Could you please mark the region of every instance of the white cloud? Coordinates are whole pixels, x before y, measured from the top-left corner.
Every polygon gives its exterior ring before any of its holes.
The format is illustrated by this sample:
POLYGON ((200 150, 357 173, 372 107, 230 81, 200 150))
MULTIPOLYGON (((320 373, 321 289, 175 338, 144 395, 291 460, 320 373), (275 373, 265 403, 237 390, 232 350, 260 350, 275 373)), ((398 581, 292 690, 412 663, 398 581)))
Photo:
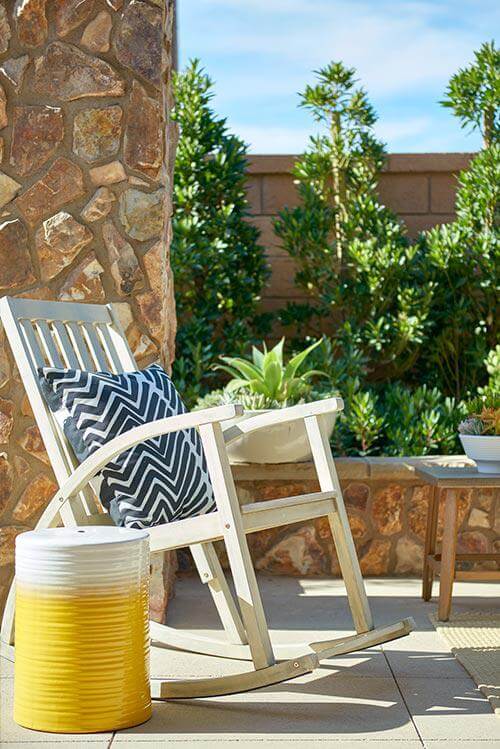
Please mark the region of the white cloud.
POLYGON ((380 120, 376 123, 375 130, 378 137, 385 142, 391 142, 396 148, 399 142, 404 142, 409 138, 420 136, 432 130, 433 126, 433 120, 429 117, 409 117, 407 118, 389 120, 389 119, 380 120))
POLYGON ((242 86, 232 88, 236 96, 245 90, 253 90, 260 83, 268 94, 284 84, 284 80, 276 81, 276 74, 285 72, 292 91, 302 87, 310 77, 310 70, 332 59, 341 59, 357 68, 363 83, 374 96, 405 92, 434 81, 440 82, 469 59, 477 39, 477 33, 472 24, 454 28, 441 23, 442 5, 422 2, 348 2, 344 0, 297 2, 252 0, 243 4, 234 0, 213 0, 195 4, 212 6, 212 13, 208 20, 208 28, 203 24, 198 32, 202 56, 209 55, 227 56, 232 61, 227 71, 232 79, 235 73, 234 56, 249 56, 253 58, 244 68, 238 65, 242 86), (221 8, 225 9, 226 19, 221 19, 221 8), (257 72, 267 67, 265 77, 257 72))
MULTIPOLYGON (((313 134, 314 128, 303 128, 299 126, 269 126, 254 124, 246 122, 231 123, 231 129, 239 135, 248 144, 250 153, 267 154, 293 154, 303 152, 308 144, 310 135, 313 134)), ((418 138, 417 142, 422 143, 422 139, 427 140, 427 136, 435 137, 432 119, 428 118, 407 118, 399 120, 389 120, 380 124, 376 129, 377 135, 385 142, 390 142, 394 151, 406 145, 409 140, 418 138)))
POLYGON ((239 135, 249 146, 250 153, 263 154, 294 154, 303 152, 308 142, 310 130, 298 127, 263 126, 241 122, 239 123, 231 123, 231 129, 239 135))

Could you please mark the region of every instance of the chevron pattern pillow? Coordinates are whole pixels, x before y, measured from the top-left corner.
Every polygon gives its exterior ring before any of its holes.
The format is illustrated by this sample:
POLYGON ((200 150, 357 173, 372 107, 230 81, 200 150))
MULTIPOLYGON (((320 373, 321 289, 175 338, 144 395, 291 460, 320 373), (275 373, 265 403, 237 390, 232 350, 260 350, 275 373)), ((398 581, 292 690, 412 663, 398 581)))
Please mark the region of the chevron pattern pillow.
MULTIPOLYGON (((195 429, 188 429, 148 440, 119 455, 103 468, 93 485, 102 503, 118 526, 141 528, 207 513, 216 508, 200 437, 195 429)), ((83 460, 113 438, 137 426, 163 418, 185 413, 186 409, 173 383, 161 366, 153 365, 144 370, 116 375, 108 373, 52 368, 40 368, 39 374, 43 394, 79 459, 83 460)))

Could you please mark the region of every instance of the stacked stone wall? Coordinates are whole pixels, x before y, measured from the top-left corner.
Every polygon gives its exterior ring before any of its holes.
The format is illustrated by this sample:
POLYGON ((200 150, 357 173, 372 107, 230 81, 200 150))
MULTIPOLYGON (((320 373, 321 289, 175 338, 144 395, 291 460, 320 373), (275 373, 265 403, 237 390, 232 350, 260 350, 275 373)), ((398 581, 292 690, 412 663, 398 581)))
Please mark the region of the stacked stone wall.
MULTIPOLYGON (((465 465, 466 457, 443 457, 428 458, 341 458, 336 461, 350 523, 363 575, 368 576, 421 576, 428 503, 432 489, 414 474, 414 465, 430 461, 445 465, 465 465)), ((305 523, 289 525, 255 533, 247 537, 256 569, 266 574, 306 577, 339 576, 340 571, 327 519, 323 518, 305 523)), ((244 504, 319 491, 312 463, 294 464, 270 465, 235 464, 233 470, 240 502, 244 504)), ((480 553, 500 552, 500 490, 486 489, 460 489, 458 500, 459 513, 458 550, 465 553, 480 553)), ((469 569, 489 567, 496 569, 496 562, 463 563, 469 569)), ((443 493, 441 491, 438 536, 439 544, 442 536, 443 493)), ((182 568, 192 570, 190 556, 183 553, 180 559, 182 568)), ((224 548, 219 545, 222 561, 227 565, 224 548)))
MULTIPOLYGON (((131 348, 141 367, 158 358, 160 349, 167 364, 172 357, 175 320, 168 256, 170 192, 175 141, 169 122, 172 12, 172 0, 21 0, 0 3, 0 294, 40 299, 99 303, 116 302, 131 348)), ((0 333, 0 602, 4 598, 12 572, 15 535, 33 526, 57 485, 4 335, 0 333)), ((170 568, 156 561, 153 605, 158 618, 163 618, 166 598, 164 581, 170 568)))

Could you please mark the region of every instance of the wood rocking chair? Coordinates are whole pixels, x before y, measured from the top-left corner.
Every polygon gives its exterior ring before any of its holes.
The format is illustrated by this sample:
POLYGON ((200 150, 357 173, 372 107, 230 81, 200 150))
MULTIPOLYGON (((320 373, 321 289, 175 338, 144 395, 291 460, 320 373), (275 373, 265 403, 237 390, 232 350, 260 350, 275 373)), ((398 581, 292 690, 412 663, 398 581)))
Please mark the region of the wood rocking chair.
MULTIPOLYGON (((135 428, 113 439, 79 465, 65 436, 49 410, 38 385, 37 367, 50 366, 119 373, 138 369, 112 305, 99 305, 38 301, 5 297, 0 300, 0 316, 60 488, 44 511, 36 527, 97 525, 112 523, 88 483, 114 457, 142 441, 192 426, 199 430, 216 499, 216 512, 149 528, 151 552, 190 547, 201 581, 208 585, 226 633, 225 642, 151 622, 151 639, 164 645, 193 652, 252 661, 255 670, 224 677, 153 682, 153 698, 162 699, 214 696, 256 689, 310 673, 321 659, 363 649, 407 635, 414 625, 410 618, 388 626, 374 627, 324 422, 325 415, 343 410, 343 401, 335 398, 264 413, 223 430, 221 423, 243 413, 241 405, 227 405, 162 419, 135 428), (272 646, 246 538, 247 533, 327 516, 347 593, 356 635, 303 645, 303 654, 296 655, 296 646, 272 646), (320 492, 246 505, 240 508, 227 454, 227 445, 242 435, 274 424, 303 419, 320 485, 320 492), (213 545, 215 540, 224 540, 238 602, 233 599, 213 545)), ((14 654, 14 582, 3 615, 1 635, 3 653, 14 654)))

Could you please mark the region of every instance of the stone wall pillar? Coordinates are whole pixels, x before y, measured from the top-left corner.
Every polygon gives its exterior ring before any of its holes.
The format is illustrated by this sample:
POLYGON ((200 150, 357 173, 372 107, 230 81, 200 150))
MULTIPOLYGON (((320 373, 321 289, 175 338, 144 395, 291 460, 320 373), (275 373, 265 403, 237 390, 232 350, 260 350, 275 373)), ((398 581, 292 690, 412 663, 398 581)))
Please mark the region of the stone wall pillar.
MULTIPOLYGON (((15 0, 0 3, 0 294, 42 299, 87 302, 116 302, 132 349, 141 367, 161 357, 168 367, 172 361, 175 315, 168 257, 172 172, 175 143, 169 119, 173 0, 15 0)), ((57 486, 7 344, 0 336, 0 605, 12 574, 14 536, 33 526, 57 486)), ((153 567, 156 584, 153 597, 156 619, 165 616, 166 595, 162 581, 170 580, 169 570, 156 562, 153 567)))

